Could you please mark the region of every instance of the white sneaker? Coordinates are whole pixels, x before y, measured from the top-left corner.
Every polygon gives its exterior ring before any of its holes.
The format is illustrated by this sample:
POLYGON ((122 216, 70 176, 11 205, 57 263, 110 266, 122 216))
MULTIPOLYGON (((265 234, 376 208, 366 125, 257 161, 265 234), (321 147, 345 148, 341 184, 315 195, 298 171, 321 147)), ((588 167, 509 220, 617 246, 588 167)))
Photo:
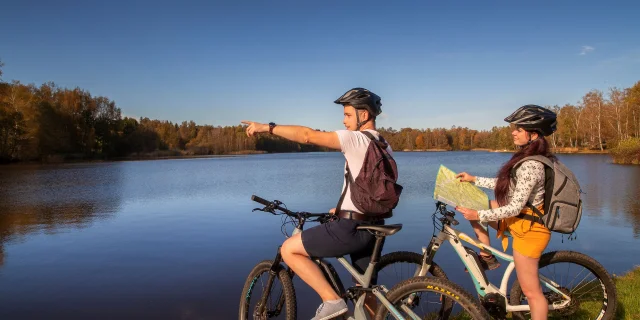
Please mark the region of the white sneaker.
POLYGON ((315 317, 311 320, 326 320, 334 318, 343 314, 348 311, 348 307, 346 303, 343 299, 339 299, 341 300, 336 300, 324 302, 320 305, 316 312, 315 317))

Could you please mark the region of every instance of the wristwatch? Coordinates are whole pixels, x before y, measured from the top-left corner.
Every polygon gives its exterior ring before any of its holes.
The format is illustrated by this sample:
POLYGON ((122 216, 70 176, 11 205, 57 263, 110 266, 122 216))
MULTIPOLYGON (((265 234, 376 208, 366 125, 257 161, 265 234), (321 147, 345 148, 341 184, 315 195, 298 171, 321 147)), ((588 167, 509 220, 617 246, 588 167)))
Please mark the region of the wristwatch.
POLYGON ((273 134, 273 130, 276 125, 274 122, 270 122, 269 125, 269 133, 272 134, 273 134))

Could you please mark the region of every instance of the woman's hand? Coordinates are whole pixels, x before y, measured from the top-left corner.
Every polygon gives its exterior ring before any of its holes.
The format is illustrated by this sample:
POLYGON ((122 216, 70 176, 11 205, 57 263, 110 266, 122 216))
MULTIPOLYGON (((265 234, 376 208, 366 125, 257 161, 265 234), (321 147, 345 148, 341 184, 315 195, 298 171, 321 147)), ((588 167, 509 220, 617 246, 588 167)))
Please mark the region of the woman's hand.
POLYGON ((336 208, 333 208, 329 210, 329 214, 331 215, 335 215, 335 212, 336 208))
POLYGON ((479 220, 479 218, 478 211, 476 210, 471 209, 458 206, 456 206, 455 209, 456 210, 463 214, 464 218, 470 221, 475 221, 479 220))
POLYGON ((476 182, 476 177, 469 174, 465 172, 464 172, 457 174, 455 177, 460 179, 460 182, 476 182))

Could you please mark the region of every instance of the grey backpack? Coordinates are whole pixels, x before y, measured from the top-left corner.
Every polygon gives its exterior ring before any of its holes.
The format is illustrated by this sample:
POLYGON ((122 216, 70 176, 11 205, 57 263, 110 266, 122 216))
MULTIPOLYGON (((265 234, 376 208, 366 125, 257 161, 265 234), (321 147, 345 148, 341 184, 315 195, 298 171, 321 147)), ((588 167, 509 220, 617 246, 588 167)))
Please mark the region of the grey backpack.
POLYGON ((578 181, 574 174, 562 163, 558 160, 552 160, 544 156, 532 156, 524 158, 515 164, 512 170, 512 177, 515 177, 515 171, 524 161, 533 160, 543 163, 545 167, 545 179, 544 186, 545 190, 544 205, 544 215, 528 201, 527 206, 532 209, 536 216, 521 214, 518 217, 540 223, 547 227, 549 230, 560 233, 569 234, 573 233, 576 229, 581 219, 582 211, 582 202, 580 197, 581 191, 578 181))

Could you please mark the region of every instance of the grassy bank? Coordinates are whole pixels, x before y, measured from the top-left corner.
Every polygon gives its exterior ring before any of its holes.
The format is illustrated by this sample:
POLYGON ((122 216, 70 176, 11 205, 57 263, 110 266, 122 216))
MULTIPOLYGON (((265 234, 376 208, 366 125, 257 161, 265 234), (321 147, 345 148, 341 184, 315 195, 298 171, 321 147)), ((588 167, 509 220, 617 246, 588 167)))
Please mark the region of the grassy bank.
POLYGON ((435 148, 431 148, 433 149, 403 149, 402 152, 442 152, 451 151, 451 150, 435 148))
POLYGON ((618 298, 618 307, 615 319, 626 319, 624 320, 640 319, 640 266, 638 266, 625 275, 615 278, 618 298))
POLYGON ((568 148, 552 148, 552 152, 559 154, 606 154, 610 152, 608 150, 590 149, 568 148))
POLYGON ((626 140, 620 142, 618 146, 612 149, 610 153, 614 163, 621 164, 640 164, 640 138, 634 138, 626 140))

